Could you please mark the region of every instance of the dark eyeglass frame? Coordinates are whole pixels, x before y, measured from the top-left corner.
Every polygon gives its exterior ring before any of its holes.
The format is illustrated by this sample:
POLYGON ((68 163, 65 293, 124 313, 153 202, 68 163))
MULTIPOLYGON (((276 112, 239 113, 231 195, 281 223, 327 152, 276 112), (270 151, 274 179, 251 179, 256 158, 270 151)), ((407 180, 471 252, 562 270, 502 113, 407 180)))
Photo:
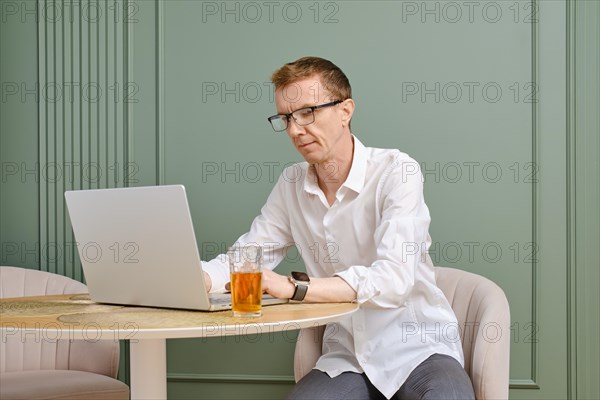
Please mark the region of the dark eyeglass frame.
POLYGON ((305 126, 314 123, 315 120, 314 111, 320 109, 328 107, 334 106, 343 102, 343 100, 336 100, 331 102, 319 105, 303 107, 292 112, 287 114, 277 114, 267 118, 271 126, 275 132, 281 132, 287 130, 289 125, 290 117, 300 126, 305 126), (293 115, 295 112, 311 109, 312 121, 305 124, 300 124, 297 120, 293 115), (278 130, 276 129, 271 121, 278 118, 285 121, 285 128, 278 130))

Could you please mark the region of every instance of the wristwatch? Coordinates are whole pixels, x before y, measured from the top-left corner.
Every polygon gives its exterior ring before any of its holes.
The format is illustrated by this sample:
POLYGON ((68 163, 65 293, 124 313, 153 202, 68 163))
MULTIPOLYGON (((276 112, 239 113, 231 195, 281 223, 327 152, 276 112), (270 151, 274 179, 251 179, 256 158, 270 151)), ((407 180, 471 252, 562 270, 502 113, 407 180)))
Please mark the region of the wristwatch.
POLYGON ((301 301, 305 298, 310 282, 310 278, 306 273, 302 272, 298 272, 294 271, 289 278, 290 282, 295 285, 295 290, 291 300, 297 301, 301 301))

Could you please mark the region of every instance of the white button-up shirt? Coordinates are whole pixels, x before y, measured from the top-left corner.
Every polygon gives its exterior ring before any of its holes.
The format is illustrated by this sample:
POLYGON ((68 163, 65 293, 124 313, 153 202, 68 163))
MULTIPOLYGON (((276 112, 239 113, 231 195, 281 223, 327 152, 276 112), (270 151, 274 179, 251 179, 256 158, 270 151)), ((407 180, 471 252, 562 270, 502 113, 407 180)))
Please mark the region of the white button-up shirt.
MULTIPOLYGON (((406 154, 396 150, 367 148, 354 136, 354 151, 352 165, 347 179, 337 192, 335 202, 330 206, 318 185, 315 170, 305 162, 293 165, 284 170, 258 217, 253 221, 250 231, 238 239, 240 243, 258 243, 265 246, 264 254, 265 266, 272 269, 284 258, 289 247, 294 244, 302 255, 308 275, 315 277, 330 277, 336 275, 345 280, 357 293, 358 311, 336 323, 326 325, 322 354, 315 367, 333 377, 347 371, 365 373, 374 386, 388 398, 394 395, 415 367, 434 353, 450 355, 464 364, 457 320, 443 292, 436 286, 433 265, 427 253, 431 240, 428 231, 431 216, 423 198, 423 179, 418 163, 406 154)), ((230 278, 226 257, 220 256, 202 265, 211 277, 214 291, 222 290, 230 278)))

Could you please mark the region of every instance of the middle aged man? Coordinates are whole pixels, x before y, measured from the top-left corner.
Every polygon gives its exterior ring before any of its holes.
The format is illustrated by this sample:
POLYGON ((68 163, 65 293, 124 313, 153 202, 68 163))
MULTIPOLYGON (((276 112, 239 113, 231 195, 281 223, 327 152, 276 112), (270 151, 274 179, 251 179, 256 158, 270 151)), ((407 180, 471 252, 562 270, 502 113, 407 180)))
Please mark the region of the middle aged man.
MULTIPOLYGON (((430 216, 423 198, 423 183, 418 163, 400 151, 365 147, 351 131, 350 123, 355 107, 348 79, 340 69, 329 61, 315 57, 304 57, 282 67, 273 74, 277 114, 268 119, 275 131, 286 131, 296 149, 306 161, 292 166, 281 175, 260 214, 253 222, 249 232, 237 239, 239 244, 254 243, 265 244, 263 290, 276 297, 311 302, 358 302, 361 308, 353 315, 326 327, 323 353, 314 369, 297 384, 290 395, 291 399, 474 399, 470 381, 462 366, 463 358, 456 319, 444 295, 436 285, 433 266, 427 252, 431 241, 428 231, 430 216), (291 244, 295 244, 301 253, 309 275, 295 274, 295 280, 273 272, 291 244)), ((222 290, 230 278, 226 258, 220 256, 204 264, 208 286, 214 291, 222 290)))

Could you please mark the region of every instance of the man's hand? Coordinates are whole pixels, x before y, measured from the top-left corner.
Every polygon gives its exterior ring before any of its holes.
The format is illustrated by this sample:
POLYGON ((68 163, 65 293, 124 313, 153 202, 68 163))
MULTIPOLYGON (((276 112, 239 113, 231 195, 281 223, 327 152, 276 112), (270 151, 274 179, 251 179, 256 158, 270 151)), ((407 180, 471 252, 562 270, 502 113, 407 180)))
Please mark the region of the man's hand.
POLYGON ((203 270, 204 274, 204 279, 207 292, 211 292, 210 291, 212 287, 212 281, 208 273, 204 271, 203 270))
MULTIPOLYGON (((262 269, 262 288, 263 292, 267 293, 274 297, 279 298, 287 299, 291 298, 296 287, 289 281, 288 277, 276 273, 269 269, 262 269)), ((229 282, 225 285, 225 289, 229 291, 231 286, 229 282)))
POLYGON ((262 270, 262 287, 263 291, 267 293, 276 298, 288 299, 292 297, 294 293, 295 288, 294 284, 290 282, 288 277, 276 273, 269 269, 266 268, 262 270))

